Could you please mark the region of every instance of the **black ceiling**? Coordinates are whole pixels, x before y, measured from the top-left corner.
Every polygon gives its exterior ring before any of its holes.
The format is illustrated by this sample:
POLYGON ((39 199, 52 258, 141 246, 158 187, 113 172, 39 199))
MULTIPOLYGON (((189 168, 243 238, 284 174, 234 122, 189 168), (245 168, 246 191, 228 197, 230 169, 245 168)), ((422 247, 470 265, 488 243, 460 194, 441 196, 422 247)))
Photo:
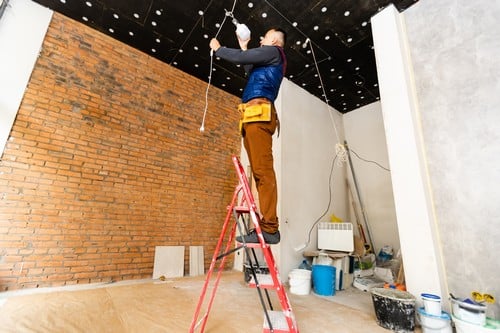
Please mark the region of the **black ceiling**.
MULTIPOLYGON (((311 1, 239 0, 34 0, 38 3, 94 28, 181 70, 208 82, 210 67, 209 39, 217 35, 222 44, 229 47, 239 47, 234 32, 235 28, 225 10, 232 12, 239 21, 246 24, 252 32, 252 39, 248 47, 258 47, 260 38, 271 27, 279 26, 287 31, 288 37, 285 49, 288 61, 286 77, 293 82, 324 101, 326 92, 328 104, 343 114, 379 99, 379 92, 370 22, 371 17, 392 2, 401 12, 419 0, 317 0, 311 1), (304 42, 308 37, 311 42, 304 47, 304 42)), ((239 97, 246 81, 243 69, 221 59, 214 59, 211 84, 239 97)))

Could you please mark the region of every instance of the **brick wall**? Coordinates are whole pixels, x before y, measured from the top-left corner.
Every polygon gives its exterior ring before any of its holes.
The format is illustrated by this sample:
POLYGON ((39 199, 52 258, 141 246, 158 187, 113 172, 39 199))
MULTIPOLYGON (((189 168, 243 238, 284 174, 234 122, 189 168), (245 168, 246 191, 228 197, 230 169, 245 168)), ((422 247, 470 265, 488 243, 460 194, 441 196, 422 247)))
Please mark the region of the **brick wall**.
MULTIPOLYGON (((203 135, 199 131, 204 108, 206 83, 59 14, 55 13, 0 163, 0 290, 5 290, 132 279, 148 278, 152 275, 155 245, 203 245, 205 249, 205 267, 209 263, 225 217, 225 208, 230 201, 236 182, 230 156, 239 153, 240 148, 235 107, 239 99, 212 86, 209 97, 209 107, 203 135)), ((186 250, 185 267, 187 272, 189 254, 186 250)))

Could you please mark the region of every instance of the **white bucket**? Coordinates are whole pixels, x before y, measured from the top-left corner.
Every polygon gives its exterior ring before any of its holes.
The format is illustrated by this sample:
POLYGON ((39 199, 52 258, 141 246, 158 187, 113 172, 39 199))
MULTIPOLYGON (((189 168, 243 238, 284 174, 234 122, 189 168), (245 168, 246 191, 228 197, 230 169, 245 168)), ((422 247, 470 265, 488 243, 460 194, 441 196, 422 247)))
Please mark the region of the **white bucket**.
POLYGON ((423 333, 452 333, 451 318, 449 314, 443 311, 439 316, 432 315, 427 313, 424 309, 424 307, 420 307, 418 310, 419 318, 423 333))
POLYGON ((455 324, 456 332, 459 333, 500 333, 500 321, 491 319, 492 318, 486 318, 484 326, 471 323, 460 319, 453 315, 452 317, 455 324))
POLYGON ((484 326, 486 322, 486 305, 482 304, 473 304, 459 299, 455 299, 451 298, 452 306, 452 312, 455 317, 463 321, 476 325, 484 326))
POLYGON ((428 314, 436 316, 441 316, 441 300, 440 296, 434 295, 432 294, 422 293, 421 296, 424 305, 425 311, 428 314))
POLYGON ((289 278, 290 292, 297 295, 309 295, 311 288, 311 271, 304 269, 293 269, 289 274, 289 278))

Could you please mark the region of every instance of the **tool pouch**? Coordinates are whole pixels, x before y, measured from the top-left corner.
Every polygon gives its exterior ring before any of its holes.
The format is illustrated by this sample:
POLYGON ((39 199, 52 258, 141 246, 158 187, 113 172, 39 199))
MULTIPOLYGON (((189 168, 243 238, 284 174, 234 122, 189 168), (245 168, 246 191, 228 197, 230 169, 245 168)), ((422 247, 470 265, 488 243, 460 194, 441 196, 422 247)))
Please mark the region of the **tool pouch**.
POLYGON ((242 127, 244 123, 254 122, 271 121, 271 103, 267 103, 263 102, 265 103, 253 104, 249 105, 248 103, 239 104, 238 108, 241 116, 239 124, 239 130, 241 131, 242 127))

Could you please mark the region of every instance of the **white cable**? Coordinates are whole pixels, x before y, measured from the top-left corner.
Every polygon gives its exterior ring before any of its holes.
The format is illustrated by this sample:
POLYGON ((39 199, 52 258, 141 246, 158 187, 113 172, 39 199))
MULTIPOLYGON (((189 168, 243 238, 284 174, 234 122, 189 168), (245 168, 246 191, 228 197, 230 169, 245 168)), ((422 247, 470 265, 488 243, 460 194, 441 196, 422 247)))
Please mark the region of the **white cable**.
MULTIPOLYGON (((204 132, 204 128, 206 115, 208 108, 208 99, 209 89, 211 84, 211 80, 213 72, 213 58, 214 52, 212 48, 210 51, 210 73, 208 78, 208 82, 206 90, 205 99, 205 106, 202 121, 200 128, 200 132, 204 132)), ((217 38, 228 16, 232 16, 232 12, 233 12, 237 2, 237 0, 234 0, 234 2, 231 11, 226 11, 224 18, 214 38, 217 38)))
POLYGON ((338 158, 337 163, 340 165, 347 161, 347 155, 345 147, 341 144, 338 132, 330 107, 329 103, 324 86, 324 84, 319 69, 315 55, 312 43, 308 37, 303 45, 304 48, 309 44, 315 66, 320 82, 321 87, 327 108, 328 113, 332 122, 335 133, 337 139, 337 143, 335 146, 336 151, 336 155, 338 158))

